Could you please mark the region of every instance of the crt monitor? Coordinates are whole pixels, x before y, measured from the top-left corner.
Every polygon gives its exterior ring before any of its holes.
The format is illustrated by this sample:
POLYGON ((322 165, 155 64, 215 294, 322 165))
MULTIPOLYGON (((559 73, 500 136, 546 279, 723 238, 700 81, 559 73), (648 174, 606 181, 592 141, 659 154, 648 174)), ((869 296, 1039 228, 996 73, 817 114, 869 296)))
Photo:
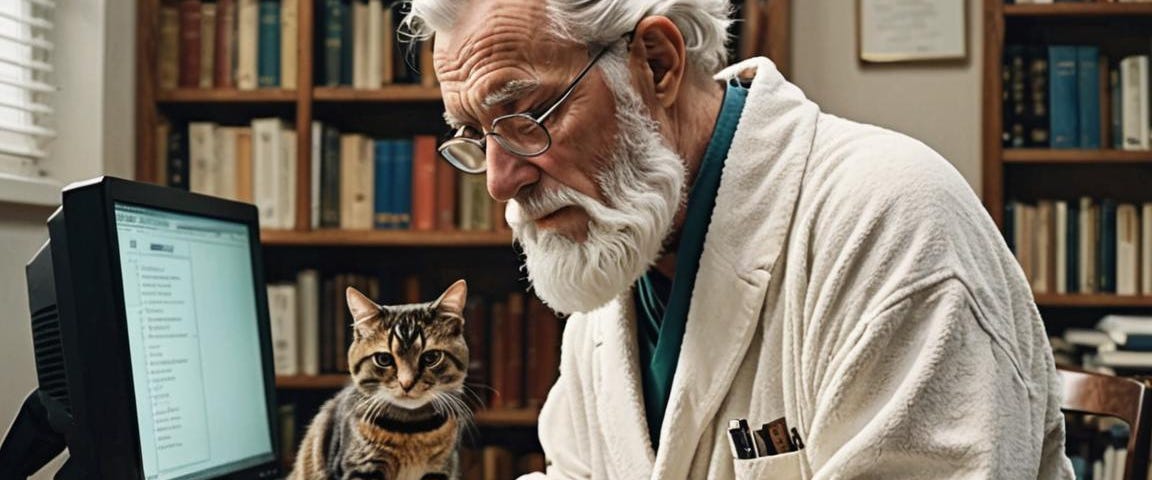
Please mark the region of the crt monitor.
POLYGON ((0 477, 27 476, 67 445, 70 456, 56 478, 145 479, 264 478, 278 476, 273 367, 257 212, 251 205, 108 177, 66 186, 61 207, 48 220, 49 239, 26 267, 39 389, 29 396, 0 449, 0 477))

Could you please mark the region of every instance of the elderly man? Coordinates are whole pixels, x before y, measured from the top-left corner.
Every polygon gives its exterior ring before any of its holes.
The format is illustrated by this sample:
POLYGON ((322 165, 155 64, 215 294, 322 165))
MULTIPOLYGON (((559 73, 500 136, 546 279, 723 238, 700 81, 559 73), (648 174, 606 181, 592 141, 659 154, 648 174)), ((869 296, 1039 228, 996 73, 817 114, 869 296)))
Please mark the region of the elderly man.
POLYGON ((453 137, 440 146, 443 156, 463 171, 486 172, 489 192, 497 201, 509 201, 508 219, 523 250, 534 291, 556 311, 572 313, 564 334, 561 373, 541 413, 539 428, 551 478, 1070 478, 1056 372, 1043 327, 1021 270, 972 191, 950 165, 930 148, 901 134, 824 114, 764 58, 724 68, 728 0, 414 0, 406 24, 419 39, 434 36, 434 60, 453 137), (732 419, 745 419, 754 427, 781 419, 761 435, 728 431, 732 419))

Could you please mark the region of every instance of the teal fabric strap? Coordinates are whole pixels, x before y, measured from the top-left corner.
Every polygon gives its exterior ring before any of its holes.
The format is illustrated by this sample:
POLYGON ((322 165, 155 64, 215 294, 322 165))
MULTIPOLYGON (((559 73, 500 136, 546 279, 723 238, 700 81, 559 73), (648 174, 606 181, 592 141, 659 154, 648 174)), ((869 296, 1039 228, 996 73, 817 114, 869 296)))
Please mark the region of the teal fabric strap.
POLYGON ((669 398, 683 338, 695 280, 723 169, 747 96, 747 89, 731 82, 726 89, 723 104, 688 200, 686 215, 682 228, 675 268, 675 276, 669 289, 654 288, 654 283, 664 280, 659 272, 649 271, 637 281, 635 298, 638 326, 637 327, 646 416, 650 437, 654 450, 659 448, 660 431, 669 398))

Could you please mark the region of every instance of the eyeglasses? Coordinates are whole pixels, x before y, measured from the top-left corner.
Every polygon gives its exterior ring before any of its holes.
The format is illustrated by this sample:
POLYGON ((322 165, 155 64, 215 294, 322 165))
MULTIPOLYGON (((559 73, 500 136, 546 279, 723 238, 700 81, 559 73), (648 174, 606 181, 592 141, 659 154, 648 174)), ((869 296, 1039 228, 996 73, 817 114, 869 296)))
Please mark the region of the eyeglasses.
POLYGON ((504 149, 510 153, 522 157, 534 157, 545 153, 551 146, 552 138, 543 123, 571 94, 579 83, 597 62, 611 47, 602 48, 566 88, 556 101, 537 117, 527 112, 501 116, 493 120, 490 130, 477 137, 468 135, 469 127, 460 127, 448 138, 441 143, 438 149, 442 156, 456 168, 466 173, 478 174, 486 171, 486 140, 489 135, 504 149))

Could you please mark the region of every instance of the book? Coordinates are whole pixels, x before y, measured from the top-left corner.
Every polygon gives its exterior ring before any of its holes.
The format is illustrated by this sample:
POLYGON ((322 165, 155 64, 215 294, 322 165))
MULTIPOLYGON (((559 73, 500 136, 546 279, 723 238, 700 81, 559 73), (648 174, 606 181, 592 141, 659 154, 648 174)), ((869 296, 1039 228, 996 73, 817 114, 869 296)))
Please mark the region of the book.
POLYGON ((1143 203, 1141 210, 1141 230, 1140 239, 1141 245, 1140 250, 1141 276, 1141 294, 1146 295, 1152 295, 1152 203, 1143 203))
POLYGON ((252 90, 258 87, 257 74, 257 68, 259 48, 260 10, 257 0, 236 0, 238 4, 237 11, 237 54, 235 69, 236 85, 241 90, 252 90))
POLYGON ((490 383, 489 372, 489 363, 490 359, 488 347, 490 343, 489 330, 490 325, 488 307, 488 303, 484 297, 473 293, 467 299, 464 311, 466 339, 470 354, 466 382, 474 392, 484 392, 490 383))
POLYGON ((201 40, 199 69, 198 78, 198 87, 205 89, 209 89, 213 87, 214 76, 213 71, 215 60, 215 43, 216 37, 215 30, 217 19, 217 5, 214 3, 203 3, 201 6, 201 31, 200 40, 201 40))
POLYGON ((236 0, 217 0, 217 11, 215 31, 215 42, 213 74, 213 83, 216 88, 228 89, 235 87, 233 66, 235 58, 235 53, 237 10, 236 0))
POLYGON ((322 23, 322 51, 323 67, 320 71, 320 84, 328 86, 337 86, 341 84, 342 53, 344 38, 344 17, 348 14, 346 4, 339 0, 327 0, 323 2, 321 19, 322 23))
POLYGON ((1110 69, 1109 76, 1111 128, 1111 144, 1114 149, 1124 149, 1123 120, 1124 122, 1123 110, 1124 98, 1121 91, 1120 69, 1110 69))
POLYGON ((242 128, 236 127, 218 127, 215 131, 215 163, 211 166, 215 167, 208 173, 215 178, 214 193, 220 197, 235 200, 239 200, 237 196, 237 139, 242 128))
POLYGON ((1053 238, 1054 242, 1054 292, 1058 294, 1064 294, 1068 292, 1067 288, 1068 282, 1068 213, 1067 202, 1061 201, 1053 202, 1055 227, 1054 225, 1055 234, 1053 238))
POLYGON ((1123 145, 1123 150, 1146 150, 1150 148, 1149 137, 1149 57, 1144 55, 1126 57, 1122 60, 1120 66, 1122 105, 1121 104, 1123 145))
POLYGON ((1101 144, 1100 76, 1099 67, 1100 56, 1099 48, 1094 46, 1077 46, 1076 51, 1077 58, 1078 102, 1079 148, 1086 149, 1099 149, 1101 144))
POLYGON ((281 56, 280 49, 281 41, 280 36, 282 27, 280 18, 281 14, 280 0, 259 0, 258 50, 257 55, 257 83, 259 87, 280 87, 280 67, 281 56))
POLYGON ((1079 130, 1078 94, 1079 90, 1077 75, 1077 47, 1053 45, 1048 47, 1049 83, 1050 148, 1078 148, 1080 139, 1079 130))
POLYGON ((355 175, 341 175, 340 182, 340 205, 341 209, 340 224, 342 229, 361 230, 371 229, 373 225, 375 163, 372 154, 365 154, 365 145, 372 142, 361 134, 346 134, 341 136, 340 152, 341 160, 341 172, 356 172, 355 175))
POLYGON ((279 210, 281 202, 278 198, 283 155, 282 138, 283 124, 279 118, 261 118, 251 121, 252 136, 253 192, 253 202, 258 208, 261 228, 276 229, 283 228, 280 222, 284 215, 279 210))
POLYGON ((237 128, 236 141, 236 200, 248 203, 253 203, 253 169, 252 146, 252 132, 251 128, 237 128))
POLYGON ((411 219, 412 229, 420 231, 430 231, 435 229, 437 224, 437 201, 436 188, 437 178, 436 137, 429 135, 420 135, 415 137, 412 143, 413 155, 412 159, 411 194, 411 219))
POLYGON ((167 155, 168 171, 167 186, 187 190, 189 186, 188 178, 189 174, 187 124, 173 123, 169 130, 168 148, 167 155))
POLYGON ((1077 202, 1063 202, 1066 206, 1065 266, 1066 270, 1065 279, 1066 283, 1064 293, 1079 293, 1080 275, 1080 219, 1079 206, 1077 202))
POLYGON ((191 191, 207 195, 215 195, 215 177, 209 174, 215 169, 216 156, 215 137, 216 124, 209 122, 190 122, 188 126, 189 148, 189 185, 191 191))
POLYGON ((177 88, 179 81, 179 72, 180 18, 179 11, 176 7, 169 5, 161 5, 159 13, 159 32, 157 49, 158 53, 157 69, 158 73, 158 85, 161 90, 168 90, 177 88))
POLYGON ((339 131, 330 126, 324 126, 323 133, 321 176, 321 227, 328 228, 339 228, 341 221, 341 179, 340 175, 341 159, 341 137, 339 131))
POLYGON ((1138 214, 1135 205, 1127 204, 1117 205, 1116 214, 1116 232, 1115 236, 1116 246, 1116 294, 1121 295, 1137 295, 1140 287, 1138 259, 1139 235, 1140 228, 1138 214))
POLYGON ((487 343, 488 351, 489 380, 493 392, 489 405, 491 409, 507 408, 509 400, 507 396, 508 370, 503 367, 508 360, 508 355, 510 340, 505 334, 508 330, 508 312, 506 303, 497 301, 491 305, 489 320, 490 335, 487 343))
POLYGON ((393 177, 396 173, 396 153, 393 140, 374 140, 373 156, 375 164, 375 191, 373 215, 373 227, 379 229, 391 229, 396 227, 397 215, 397 208, 395 184, 393 177))
POLYGON ((505 384, 502 393, 505 406, 511 408, 521 408, 524 402, 525 366, 525 302, 524 295, 519 292, 510 292, 507 298, 506 322, 503 329, 499 334, 507 338, 506 349, 501 359, 501 363, 493 366, 505 369, 505 384))
POLYGON ((323 126, 321 122, 314 120, 310 126, 310 151, 309 160, 310 182, 309 189, 310 191, 309 208, 310 227, 313 231, 319 229, 321 225, 321 182, 322 164, 323 126))
POLYGON ((457 186, 458 171, 441 159, 439 153, 435 152, 436 172, 436 229, 442 231, 455 230, 457 218, 456 212, 458 185, 457 186))
POLYGON ((1025 49, 1022 45, 1006 45, 1004 51, 1004 59, 1002 69, 1002 108, 1003 120, 1002 145, 1006 148, 1020 148, 1025 146, 1025 112, 1026 72, 1025 49))
POLYGON ((295 285, 268 285, 268 306, 271 325, 271 331, 273 346, 274 367, 277 375, 296 375, 299 371, 298 364, 297 325, 296 312, 297 306, 295 285))
POLYGON ((526 369, 525 406, 529 408, 539 408, 547 396, 559 373, 560 349, 560 321, 545 304, 533 295, 529 295, 526 324, 527 364, 532 367, 526 369))
POLYGON ((383 25, 384 15, 384 9, 381 0, 368 0, 365 10, 367 16, 366 23, 366 50, 364 56, 364 88, 378 88, 382 85, 381 52, 382 48, 385 44, 384 37, 392 35, 390 30, 386 33, 383 25))
POLYGON ((277 210, 280 216, 279 222, 279 228, 291 230, 296 227, 296 214, 295 201, 297 197, 297 152, 296 131, 291 128, 284 128, 281 132, 279 164, 279 173, 276 197, 277 201, 277 210))
POLYGON ((1026 80, 1028 91, 1025 97, 1029 105, 1026 109, 1025 123, 1026 127, 1025 138, 1026 145, 1030 147, 1049 147, 1051 140, 1051 133, 1050 129, 1051 117, 1049 106, 1050 96, 1050 87, 1049 82, 1050 70, 1047 52, 1043 47, 1027 47, 1025 52, 1027 64, 1026 80))
POLYGON ((297 84, 298 44, 299 39, 298 0, 280 0, 280 44, 279 48, 280 62, 279 87, 286 89, 295 89, 297 84))
POLYGON ((394 69, 393 56, 396 49, 395 45, 397 36, 395 31, 389 28, 395 24, 393 17, 393 11, 391 7, 383 6, 381 14, 381 25, 382 37, 380 45, 379 63, 380 79, 382 84, 389 84, 394 83, 394 69))
POLYGON ((368 5, 365 0, 352 0, 352 19, 352 84, 354 88, 368 88, 366 71, 368 64, 367 58, 368 50, 368 5))
POLYGON ((296 281, 299 325, 298 329, 300 341, 299 354, 300 373, 306 375, 316 375, 320 373, 319 362, 319 340, 320 289, 319 272, 314 269, 305 269, 297 273, 296 281))
POLYGON ((1052 292, 1054 283, 1055 233, 1054 210, 1052 201, 1039 201, 1036 210, 1034 263, 1033 271, 1032 286, 1034 293, 1043 294, 1052 292))
POLYGON ((1079 208, 1079 231, 1080 235, 1079 244, 1079 293, 1089 294, 1096 293, 1098 277, 1097 272, 1097 236, 1099 230, 1097 208, 1090 197, 1081 197, 1079 208))
POLYGON ((178 86, 185 88, 195 88, 199 86, 201 51, 202 19, 202 8, 199 0, 181 0, 179 4, 179 51, 180 55, 179 68, 179 77, 178 86))
POLYGON ((1116 203, 1110 199, 1105 199, 1100 202, 1098 232, 1098 258, 1097 262, 1098 276, 1097 291, 1104 293, 1116 293, 1116 231, 1116 203))
POLYGON ((166 185, 169 177, 168 166, 168 143, 171 133, 171 125, 165 118, 160 118, 156 125, 155 134, 155 161, 154 163, 156 183, 160 185, 166 185))
POLYGON ((343 14, 340 19, 342 23, 341 30, 341 38, 339 54, 339 85, 349 86, 353 86, 354 38, 354 18, 352 5, 348 3, 350 0, 343 0, 343 14))
POLYGON ((409 139, 394 140, 392 144, 394 158, 392 182, 394 218, 395 229, 410 229, 411 219, 412 197, 413 142, 409 139))

